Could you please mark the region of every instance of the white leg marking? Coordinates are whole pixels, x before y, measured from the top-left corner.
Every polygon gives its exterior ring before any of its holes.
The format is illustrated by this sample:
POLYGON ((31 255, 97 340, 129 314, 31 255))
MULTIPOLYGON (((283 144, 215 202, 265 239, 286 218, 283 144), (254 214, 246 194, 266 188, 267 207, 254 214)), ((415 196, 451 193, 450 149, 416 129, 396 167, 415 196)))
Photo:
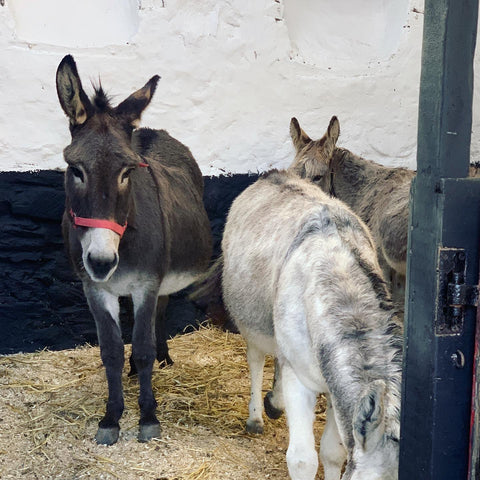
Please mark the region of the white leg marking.
POLYGON ((263 433, 263 420, 262 416, 263 410, 262 387, 263 381, 263 371, 265 359, 265 354, 256 347, 252 343, 248 343, 247 348, 247 361, 250 369, 251 385, 251 396, 249 404, 249 417, 247 421, 247 431, 254 433, 263 433))
POLYGON ((327 405, 326 422, 320 445, 320 458, 322 462, 324 470, 325 480, 340 480, 341 476, 341 470, 347 457, 347 453, 342 443, 334 415, 334 412, 330 400, 327 395, 327 405))
POLYGON ((318 467, 318 455, 315 449, 315 441, 313 431, 313 425, 315 417, 316 393, 304 386, 300 381, 291 367, 288 364, 282 363, 282 381, 285 406, 290 438, 287 453, 287 462, 289 474, 292 480, 314 480, 318 467))

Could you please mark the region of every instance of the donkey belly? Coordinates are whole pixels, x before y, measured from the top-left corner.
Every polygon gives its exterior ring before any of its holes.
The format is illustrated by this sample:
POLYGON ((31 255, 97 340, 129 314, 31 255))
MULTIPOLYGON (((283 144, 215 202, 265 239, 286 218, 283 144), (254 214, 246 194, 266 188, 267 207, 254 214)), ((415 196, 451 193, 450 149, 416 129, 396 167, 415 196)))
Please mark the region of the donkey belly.
POLYGON ((273 333, 272 300, 267 281, 259 274, 258 267, 248 254, 249 246, 243 247, 232 241, 224 250, 224 264, 222 280, 223 299, 226 307, 233 320, 243 336, 249 341, 253 341, 259 348, 264 345, 261 349, 267 353, 273 353, 273 333))
POLYGON ((264 298, 261 286, 255 286, 255 283, 249 282, 249 277, 241 274, 237 275, 234 269, 229 269, 228 267, 224 269, 223 278, 223 294, 225 305, 228 311, 243 337, 259 346, 264 345, 261 349, 267 353, 273 353, 273 342, 274 340, 273 331, 272 308, 268 301, 264 298))
POLYGON ((199 274, 198 272, 170 272, 165 275, 162 281, 160 287, 159 295, 168 295, 179 291, 186 287, 192 283, 198 278, 199 274))
POLYGON ((196 272, 180 272, 178 273, 172 272, 165 275, 159 287, 159 278, 155 275, 142 272, 134 272, 121 275, 116 274, 107 282, 101 284, 101 288, 116 296, 128 296, 132 295, 141 296, 148 291, 153 291, 157 290, 159 296, 165 296, 179 291, 191 284, 200 274, 196 272))

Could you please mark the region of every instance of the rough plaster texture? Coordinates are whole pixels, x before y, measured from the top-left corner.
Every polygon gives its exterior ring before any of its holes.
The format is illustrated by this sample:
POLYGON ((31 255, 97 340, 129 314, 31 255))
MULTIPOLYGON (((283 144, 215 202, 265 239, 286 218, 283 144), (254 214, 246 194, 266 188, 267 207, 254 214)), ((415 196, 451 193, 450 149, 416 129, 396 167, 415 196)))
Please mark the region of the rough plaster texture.
MULTIPOLYGON (((86 89, 91 92, 90 80, 101 78, 105 87, 119 102, 158 72, 162 78, 153 101, 141 124, 155 128, 164 128, 191 148, 205 175, 262 171, 273 167, 282 168, 289 164, 293 151, 288 133, 290 118, 295 115, 313 138, 322 135, 332 114, 339 116, 342 132, 339 143, 368 158, 389 165, 415 166, 418 93, 423 16, 423 0, 346 0, 338 4, 325 0, 258 0, 250 2, 239 0, 128 0, 129 13, 122 17, 111 12, 118 0, 82 1, 83 10, 63 8, 66 0, 39 0, 34 3, 43 7, 36 15, 25 15, 25 0, 7 0, 0 13, 0 170, 63 169, 62 148, 70 141, 66 119, 58 104, 54 82, 56 67, 63 56, 69 52, 75 56, 86 89)), ((480 119, 475 115, 472 150, 475 154, 480 147, 474 133, 480 119)))

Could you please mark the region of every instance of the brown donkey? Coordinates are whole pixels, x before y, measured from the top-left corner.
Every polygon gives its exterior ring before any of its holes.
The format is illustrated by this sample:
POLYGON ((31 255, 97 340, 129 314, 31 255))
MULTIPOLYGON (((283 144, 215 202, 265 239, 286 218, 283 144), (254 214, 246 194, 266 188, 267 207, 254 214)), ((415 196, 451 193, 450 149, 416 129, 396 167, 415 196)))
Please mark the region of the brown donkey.
MULTIPOLYGON (((364 159, 343 148, 337 148, 336 143, 340 133, 338 117, 332 116, 326 134, 319 140, 312 140, 301 128, 296 118, 291 118, 290 133, 296 152, 295 160, 289 168, 303 178, 308 178, 318 185, 325 191, 345 202, 370 228, 377 246, 379 260, 385 276, 391 283, 393 300, 403 307, 405 288, 410 184, 417 172, 401 167, 386 167, 364 159)), ((476 162, 470 165, 469 177, 480 177, 480 164, 476 162)))
POLYGON ((84 91, 73 59, 69 54, 60 62, 56 77, 57 91, 60 103, 70 122, 71 144, 64 149, 64 156, 68 166, 65 175, 66 205, 62 223, 64 238, 69 256, 82 281, 85 294, 96 323, 102 360, 105 367, 109 390, 106 414, 100 422, 96 437, 98 443, 111 445, 118 440, 120 418, 123 412, 122 370, 124 363, 124 350, 119 321, 119 297, 131 297, 134 309, 134 323, 132 341, 132 363, 139 377, 140 425, 138 439, 143 442, 160 435, 160 428, 155 411, 157 406, 152 389, 151 378, 154 359, 169 360, 164 331, 154 326, 157 309, 164 308, 167 296, 189 285, 207 266, 211 253, 211 238, 209 221, 202 202, 203 177, 189 149, 162 130, 136 129, 142 113, 152 99, 159 77, 154 75, 144 86, 114 108, 100 86, 91 101, 84 91))
POLYGON ((319 140, 312 140, 301 128, 297 119, 293 117, 290 124, 290 132, 296 152, 295 160, 289 168, 302 177, 310 179, 325 191, 345 202, 370 228, 377 247, 378 257, 386 278, 391 281, 393 300, 403 305, 405 285, 409 206, 409 194, 411 182, 416 172, 405 168, 389 168, 364 159, 343 148, 337 148, 336 143, 340 133, 339 120, 335 116, 331 119, 326 134, 319 140))

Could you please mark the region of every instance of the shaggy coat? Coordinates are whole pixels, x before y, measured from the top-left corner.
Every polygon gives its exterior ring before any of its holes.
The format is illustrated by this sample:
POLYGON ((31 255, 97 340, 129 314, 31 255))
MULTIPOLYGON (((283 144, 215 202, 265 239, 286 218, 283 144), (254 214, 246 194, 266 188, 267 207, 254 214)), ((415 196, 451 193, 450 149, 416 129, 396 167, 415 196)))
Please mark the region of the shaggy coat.
POLYGON ((337 117, 332 117, 327 132, 320 140, 313 140, 301 129, 297 119, 291 118, 290 131, 296 153, 295 160, 289 168, 303 178, 310 179, 324 190, 345 202, 367 225, 370 229, 376 244, 379 261, 385 276, 391 283, 394 301, 403 304, 405 285, 409 208, 409 195, 411 182, 416 172, 403 168, 389 168, 364 159, 343 148, 337 148, 336 143, 341 131, 337 117))
MULTIPOLYGON (((317 394, 326 393, 328 400, 327 422, 320 449, 326 480, 339 480, 343 463, 347 461, 343 480, 397 479, 402 342, 402 333, 379 267, 374 244, 366 225, 341 202, 327 195, 314 185, 292 173, 275 171, 265 176, 244 191, 233 203, 227 219, 222 245, 223 259, 223 297, 228 311, 247 342, 247 353, 252 385, 247 431, 258 433, 263 429, 261 393, 264 356, 268 352, 278 358, 276 390, 265 399, 266 412, 278 413, 285 406, 290 434, 287 459, 290 476, 295 480, 313 480, 318 466, 312 427, 317 394)), ((217 273, 222 264, 222 257, 217 264, 217 273)))
MULTIPOLYGON (((394 301, 403 307, 405 291, 410 190, 412 180, 416 173, 409 169, 398 167, 386 167, 358 156, 346 149, 335 147, 340 133, 339 120, 334 115, 324 136, 318 140, 313 140, 302 130, 297 119, 291 118, 290 133, 296 152, 295 160, 289 168, 301 177, 310 179, 325 191, 345 202, 370 228, 377 247, 378 258, 386 279, 390 281, 394 301)), ((470 164, 469 177, 480 177, 480 169, 478 163, 470 164)))

